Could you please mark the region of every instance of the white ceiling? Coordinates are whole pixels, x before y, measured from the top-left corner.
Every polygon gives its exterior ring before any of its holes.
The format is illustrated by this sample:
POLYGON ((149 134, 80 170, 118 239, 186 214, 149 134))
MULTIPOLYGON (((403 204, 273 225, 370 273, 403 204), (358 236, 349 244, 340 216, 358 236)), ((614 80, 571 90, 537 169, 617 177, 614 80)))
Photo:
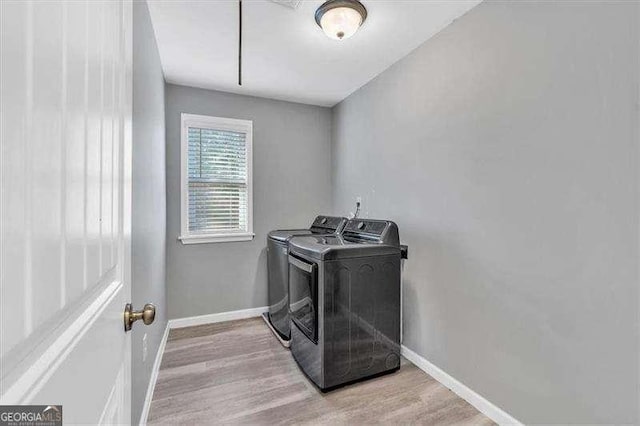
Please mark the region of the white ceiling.
POLYGON ((314 11, 324 0, 303 0, 295 10, 268 0, 243 0, 243 85, 238 87, 238 2, 234 0, 148 0, 149 6, 166 80, 171 83, 257 96, 325 106, 335 105, 480 2, 482 0, 361 0, 368 10, 368 18, 359 31, 350 39, 343 41, 330 40, 314 22, 314 11))

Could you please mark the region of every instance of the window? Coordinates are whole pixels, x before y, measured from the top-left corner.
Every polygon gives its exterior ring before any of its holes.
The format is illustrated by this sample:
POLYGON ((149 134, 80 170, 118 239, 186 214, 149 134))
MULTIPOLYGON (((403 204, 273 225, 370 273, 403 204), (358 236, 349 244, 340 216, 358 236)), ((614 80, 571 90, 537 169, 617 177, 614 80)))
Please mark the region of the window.
POLYGON ((253 239, 252 210, 252 121, 194 115, 182 113, 181 119, 181 235, 179 239, 185 244, 239 241, 247 241, 253 239))

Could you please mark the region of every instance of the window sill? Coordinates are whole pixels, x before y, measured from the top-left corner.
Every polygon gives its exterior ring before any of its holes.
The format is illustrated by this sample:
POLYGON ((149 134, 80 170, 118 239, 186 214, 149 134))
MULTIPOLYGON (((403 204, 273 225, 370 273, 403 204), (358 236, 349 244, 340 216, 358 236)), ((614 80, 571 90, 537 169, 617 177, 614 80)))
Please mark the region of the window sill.
POLYGON ((195 236, 191 235, 187 236, 179 236, 178 239, 184 244, 196 244, 215 243, 234 242, 249 241, 253 240, 255 234, 251 233, 239 233, 235 234, 206 235, 199 236, 195 236))

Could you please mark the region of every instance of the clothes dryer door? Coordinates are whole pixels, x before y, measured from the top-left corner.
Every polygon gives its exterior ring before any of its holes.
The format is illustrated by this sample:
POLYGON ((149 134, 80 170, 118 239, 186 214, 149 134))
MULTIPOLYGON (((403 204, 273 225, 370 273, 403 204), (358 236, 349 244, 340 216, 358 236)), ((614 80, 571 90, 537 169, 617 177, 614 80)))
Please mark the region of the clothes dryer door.
POLYGON ((289 287, 290 295, 289 302, 291 319, 296 326, 311 340, 317 344, 318 326, 318 316, 317 312, 318 306, 318 267, 315 263, 290 255, 289 256, 289 287))

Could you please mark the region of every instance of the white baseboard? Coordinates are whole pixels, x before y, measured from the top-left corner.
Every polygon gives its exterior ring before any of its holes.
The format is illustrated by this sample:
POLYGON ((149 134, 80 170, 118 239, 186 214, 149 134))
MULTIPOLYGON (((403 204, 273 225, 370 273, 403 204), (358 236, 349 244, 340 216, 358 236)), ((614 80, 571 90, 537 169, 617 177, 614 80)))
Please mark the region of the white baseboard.
POLYGON ((402 345, 401 350, 402 355, 408 360, 442 384, 454 392, 492 420, 500 425, 521 425, 523 424, 494 404, 489 401, 468 387, 415 352, 402 345))
POLYGON ((249 309, 210 314, 190 317, 174 319, 169 320, 169 328, 173 329, 214 323, 235 320, 257 317, 261 316, 262 313, 267 311, 268 307, 251 308, 249 309))
POLYGON ((151 403, 153 394, 157 380, 162 359, 165 350, 170 328, 168 322, 158 349, 153 366, 143 407, 139 423, 142 426, 146 425, 151 403))
MULTIPOLYGON (((453 377, 407 347, 402 344, 401 352, 404 357, 465 400, 488 417, 500 425, 513 425, 522 426, 523 424, 500 408, 453 377)), ((257 317, 268 310, 268 306, 248 309, 176 319, 169 320, 155 360, 140 420, 140 425, 146 425, 154 389, 170 329, 201 325, 257 317)))

